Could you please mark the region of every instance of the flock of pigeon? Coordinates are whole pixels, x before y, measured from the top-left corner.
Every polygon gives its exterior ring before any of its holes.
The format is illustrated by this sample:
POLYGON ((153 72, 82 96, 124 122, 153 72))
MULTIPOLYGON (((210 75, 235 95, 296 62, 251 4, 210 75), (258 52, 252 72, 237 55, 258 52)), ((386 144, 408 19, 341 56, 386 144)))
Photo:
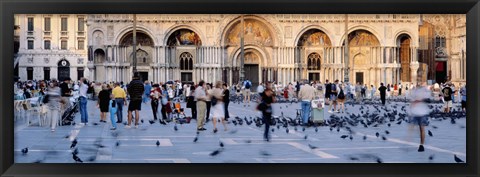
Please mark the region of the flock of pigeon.
MULTIPOLYGON (((316 133, 320 127, 328 127, 331 132, 335 131, 339 132, 342 130, 349 133, 340 136, 341 139, 348 139, 353 140, 355 132, 354 128, 360 126, 365 128, 372 127, 377 127, 385 125, 389 127, 396 125, 400 125, 404 122, 408 122, 408 118, 406 105, 390 105, 390 108, 379 106, 367 106, 368 104, 356 105, 359 109, 360 114, 331 114, 327 121, 321 124, 313 124, 307 127, 302 127, 296 118, 285 116, 282 111, 280 116, 274 117, 270 123, 272 127, 271 131, 283 129, 288 134, 291 128, 298 132, 298 127, 301 127, 303 132, 308 128, 314 128, 316 133)), ((456 124, 456 119, 465 118, 466 114, 458 109, 448 113, 444 113, 440 110, 441 106, 437 105, 430 105, 431 112, 429 117, 441 121, 449 119, 451 124, 456 124)), ((243 118, 236 116, 227 122, 236 126, 254 126, 263 129, 264 121, 259 117, 248 117, 244 116, 243 118)), ((96 156, 100 151, 101 148, 106 148, 101 143, 101 138, 93 143, 94 148, 86 148, 83 150, 96 154, 86 159, 87 163, 96 161, 96 156)), ((381 158, 372 154, 359 154, 348 157, 351 161, 367 160, 371 160, 378 163, 384 163, 381 158)), ((78 156, 80 152, 77 146, 79 142, 77 139, 73 139, 70 146, 72 158, 77 164, 85 162, 78 156)), ((159 123, 163 125, 174 124, 173 131, 179 131, 177 124, 183 124, 188 121, 179 118, 178 120, 170 123, 160 119, 159 123)), ((218 149, 208 154, 211 156, 216 156, 222 153, 226 148, 223 142, 220 142, 218 149)), ((383 133, 375 132, 376 137, 386 141, 390 132, 386 129, 383 133)), ((465 163, 455 154, 453 160, 458 163, 465 163)), ((120 135, 121 131, 113 131, 112 136, 116 138, 120 135)), ((192 143, 197 143, 200 138, 199 136, 200 132, 198 132, 192 143)), ((262 151, 259 153, 264 156, 272 156, 268 151, 262 151)), ((21 150, 23 155, 28 155, 28 147, 21 150)), ((309 149, 317 149, 318 147, 308 144, 309 149)), ((435 135, 428 129, 428 134, 431 138, 435 135)), ((158 147, 161 145, 159 140, 153 143, 158 147)), ((149 126, 142 126, 139 130, 146 130, 149 126)), ((229 134, 235 134, 239 130, 231 130, 229 134)), ((116 141, 115 146, 117 147, 121 146, 120 141, 116 141)), ((53 150, 46 155, 56 155, 53 150)), ((151 125, 156 123, 154 120, 148 120, 151 125)), ((42 160, 38 160, 34 163, 42 163, 46 157, 42 160)), ((430 155, 429 160, 434 160, 434 155, 430 155)), ((303 139, 307 140, 309 136, 305 135, 303 139)), ((367 139, 367 135, 363 135, 363 140, 367 139)), ((251 140, 246 140, 245 143, 251 143, 251 140)), ((70 135, 64 137, 69 140, 70 135)), ((430 126, 435 129, 439 128, 435 126, 430 126)), ((142 125, 145 122, 141 120, 142 125)), ((463 125, 459 128, 465 128, 463 125)), ((352 106, 356 104, 351 103, 352 106)))

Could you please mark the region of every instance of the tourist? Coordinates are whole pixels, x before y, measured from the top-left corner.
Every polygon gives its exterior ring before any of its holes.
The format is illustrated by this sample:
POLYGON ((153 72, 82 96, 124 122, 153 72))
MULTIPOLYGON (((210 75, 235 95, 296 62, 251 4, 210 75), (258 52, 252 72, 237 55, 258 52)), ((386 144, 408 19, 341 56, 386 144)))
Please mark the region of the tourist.
POLYGON ((328 79, 327 79, 325 83, 325 104, 329 104, 330 106, 329 100, 330 102, 331 88, 331 84, 328 79))
POLYGON ((362 88, 360 82, 357 82, 356 86, 355 87, 355 99, 357 102, 360 101, 362 88))
POLYGON ((224 91, 223 94, 223 98, 225 114, 225 121, 228 121, 229 117, 230 119, 229 112, 228 108, 230 100, 230 92, 226 83, 223 83, 223 87, 224 91))
POLYGON ((461 100, 461 106, 463 111, 466 112, 466 103, 467 99, 466 84, 462 86, 460 90, 461 100))
POLYGON ((336 110, 337 100, 338 91, 337 90, 337 85, 339 81, 337 80, 335 80, 335 82, 331 84, 330 84, 329 88, 330 86, 330 96, 329 94, 331 104, 330 105, 329 112, 332 113, 336 110), (333 110, 332 108, 333 106, 333 110))
POLYGON ((195 86, 193 85, 191 86, 190 87, 190 91, 187 98, 187 103, 186 107, 191 109, 192 117, 191 115, 192 119, 197 119, 196 103, 195 100, 194 95, 195 97, 195 86))
POLYGON ((295 94, 294 87, 292 83, 289 83, 288 86, 288 94, 289 102, 292 102, 294 98, 295 95, 293 94, 295 94))
POLYGON ((250 97, 252 84, 250 80, 246 79, 243 83, 243 87, 242 88, 244 91, 244 102, 242 103, 247 104, 249 105, 247 106, 250 106, 250 102, 251 98, 250 97))
POLYGON ((108 105, 109 105, 110 118, 112 126, 113 127, 109 130, 116 130, 117 128, 117 126, 115 120, 115 115, 117 112, 117 108, 118 106, 114 95, 112 94, 111 93, 110 98, 111 98, 108 105))
POLYGON ((54 132, 59 120, 61 107, 63 100, 61 97, 61 90, 58 86, 58 83, 56 79, 52 79, 52 81, 50 82, 47 94, 49 96, 45 99, 48 99, 46 104, 47 104, 49 111, 48 109, 47 115, 50 119, 51 129, 52 132, 54 132))
POLYGON ((161 91, 158 84, 154 84, 152 90, 151 88, 150 95, 152 111, 154 119, 152 120, 156 121, 158 118, 157 116, 158 112, 159 100, 161 96, 161 91))
POLYGON ((110 95, 112 94, 108 91, 106 83, 105 85, 104 83, 102 86, 102 91, 100 91, 97 102, 97 108, 100 108, 100 122, 105 123, 106 123, 106 116, 108 111, 109 113, 109 106, 111 98, 110 95))
POLYGON ((344 113, 345 111, 345 107, 344 105, 346 97, 345 98, 344 88, 343 84, 339 84, 338 88, 340 89, 340 90, 337 96, 337 103, 339 108, 338 108, 336 112, 339 113, 339 112, 344 113))
POLYGON ((213 106, 212 110, 213 116, 212 114, 213 124, 213 128, 214 126, 213 132, 215 133, 218 131, 216 126, 217 122, 217 118, 221 119, 225 131, 227 131, 226 122, 224 118, 225 118, 225 107, 223 99, 224 92, 223 85, 221 81, 217 81, 215 84, 215 88, 213 89, 211 89, 211 94, 208 96, 212 98, 211 99, 213 103, 212 108, 213 106))
POLYGON ((444 111, 445 113, 449 113, 452 106, 452 97, 453 91, 450 87, 451 83, 449 82, 447 83, 446 83, 444 88, 442 89, 442 93, 444 104, 444 111))
POLYGON ((88 102, 87 97, 88 83, 86 79, 87 78, 81 78, 80 81, 80 85, 79 92, 80 90, 79 96, 80 94, 79 100, 80 106, 81 122, 83 125, 87 125, 88 123, 88 119, 87 102, 88 102))
POLYGON ((315 98, 315 88, 314 88, 308 84, 308 81, 304 81, 304 85, 301 88, 298 95, 298 99, 301 100, 302 118, 304 127, 305 126, 307 126, 309 122, 310 113, 311 109, 311 103, 315 98))
MULTIPOLYGON (((409 116, 410 116, 409 121, 412 125, 419 126, 420 134, 420 146, 419 144, 418 152, 423 152, 424 150, 425 136, 425 126, 428 126, 429 122, 428 120, 428 116, 430 112, 430 110, 425 102, 428 99, 430 99, 431 92, 427 88, 425 85, 418 85, 416 88, 411 90, 410 97, 411 100, 409 116)), ((414 127, 410 127, 411 130, 414 127)))
POLYGON ((402 94, 402 89, 403 87, 401 83, 399 83, 398 88, 398 96, 401 96, 402 94))
POLYGON ((135 128, 138 128, 139 115, 139 111, 141 110, 142 97, 145 92, 144 91, 145 88, 143 83, 140 79, 139 74, 136 72, 132 78, 132 80, 129 84, 128 89, 128 93, 130 96, 130 102, 128 108, 128 124, 125 128, 131 128, 132 118, 132 113, 134 110, 135 114, 135 128))
POLYGON ((115 101, 117 105, 116 108, 117 114, 117 119, 116 123, 122 123, 123 121, 123 108, 124 104, 126 107, 127 103, 127 99, 125 90, 120 87, 121 86, 119 82, 115 83, 115 87, 112 91, 113 96, 115 97, 115 101))
POLYGON ((262 99, 261 103, 257 106, 257 110, 261 111, 264 124, 265 124, 264 136, 264 140, 268 142, 269 140, 270 142, 270 137, 269 133, 270 129, 270 125, 272 121, 271 119, 273 112, 273 110, 271 105, 274 101, 275 103, 275 98, 274 93, 269 83, 267 83, 266 89, 262 95, 262 99))
POLYGON ((168 120, 167 113, 167 107, 169 98, 167 88, 167 84, 164 84, 161 89, 162 90, 161 101, 162 106, 161 111, 163 121, 164 120, 168 120))
POLYGON ((376 89, 374 85, 371 85, 370 98, 371 100, 372 98, 372 102, 373 101, 375 97, 376 89))
POLYGON ((143 101, 141 102, 146 103, 149 101, 150 94, 150 90, 151 92, 152 86, 151 87, 150 82, 146 81, 144 81, 145 85, 144 83, 144 90, 143 101))
POLYGON ((209 122, 210 121, 209 117, 210 118, 211 104, 211 97, 212 99, 211 95, 213 90, 212 89, 212 85, 210 84, 206 84, 206 90, 205 90, 207 98, 206 96, 206 119, 205 117, 206 122, 209 122))
POLYGON ((206 109, 206 100, 205 83, 202 79, 199 83, 198 87, 195 90, 195 97, 197 112, 197 131, 202 131, 206 130, 204 127, 204 121, 206 109))
POLYGON ((387 89, 386 92, 386 99, 390 99, 391 93, 391 85, 389 84, 387 84, 386 89, 387 89))
POLYGON ((61 92, 62 102, 64 103, 62 107, 62 111, 60 112, 64 112, 70 105, 70 98, 72 95, 71 88, 70 90, 69 84, 71 84, 71 79, 68 77, 64 79, 64 80, 59 86, 61 90, 61 92))
POLYGON ((385 87, 383 83, 379 84, 381 85, 378 89, 380 92, 380 98, 383 106, 384 105, 385 105, 387 89, 387 87, 385 87))
POLYGON ((258 87, 257 88, 257 94, 261 95, 263 92, 265 88, 264 89, 263 83, 260 83, 258 87))

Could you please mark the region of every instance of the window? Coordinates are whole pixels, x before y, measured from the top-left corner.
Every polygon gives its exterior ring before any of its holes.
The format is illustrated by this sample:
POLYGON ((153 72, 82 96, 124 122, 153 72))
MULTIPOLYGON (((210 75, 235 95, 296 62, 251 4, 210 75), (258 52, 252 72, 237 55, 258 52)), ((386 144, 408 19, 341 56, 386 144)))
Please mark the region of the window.
POLYGON ((61 43, 61 49, 63 50, 67 50, 67 41, 66 40, 62 40, 61 43))
POLYGON ((45 40, 44 43, 44 49, 49 50, 51 49, 51 44, 50 40, 45 40))
POLYGON ((28 20, 28 31, 34 31, 34 18, 33 17, 29 17, 28 20))
POLYGON ((84 30, 84 18, 78 18, 78 30, 79 32, 83 32, 84 30))
POLYGON ((435 45, 436 49, 438 47, 446 47, 446 38, 444 37, 437 36, 435 39, 435 45))
POLYGON ((80 80, 83 76, 84 78, 84 68, 82 67, 78 67, 77 70, 77 80, 80 80))
POLYGON ((34 41, 32 40, 28 40, 28 49, 34 49, 34 41))
POLYGON ((50 67, 44 67, 44 80, 50 80, 50 67))
POLYGON ((68 26, 66 25, 68 25, 67 20, 68 19, 64 17, 62 18, 61 19, 61 31, 67 31, 68 27, 67 29, 68 26))
POLYGON ((85 45, 83 40, 79 40, 81 41, 78 41, 78 50, 84 50, 84 47, 85 45))
POLYGON ((33 67, 27 67, 27 80, 33 80, 33 67))
POLYGON ((320 70, 320 62, 321 58, 319 54, 315 53, 311 53, 308 57, 307 68, 309 70, 320 70))
POLYGON ((44 23, 44 31, 51 31, 51 18, 47 17, 49 18, 45 18, 44 23))
POLYGON ((181 70, 193 70, 193 58, 192 54, 188 53, 189 52, 185 52, 180 55, 180 66, 181 70))

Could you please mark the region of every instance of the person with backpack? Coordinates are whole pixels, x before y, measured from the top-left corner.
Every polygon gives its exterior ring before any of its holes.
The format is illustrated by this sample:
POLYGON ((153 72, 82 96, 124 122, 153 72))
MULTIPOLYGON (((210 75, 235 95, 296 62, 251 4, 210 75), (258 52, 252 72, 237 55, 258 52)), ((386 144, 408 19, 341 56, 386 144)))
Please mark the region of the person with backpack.
POLYGON ((338 87, 340 91, 339 92, 337 98, 337 102, 339 107, 337 111, 336 110, 337 114, 339 112, 344 113, 345 111, 345 107, 344 105, 346 96, 345 98, 345 96, 343 84, 340 84, 338 87))
POLYGON ((244 90, 244 104, 247 103, 249 107, 250 105, 249 106, 250 103, 250 96, 251 90, 250 90, 252 86, 251 80, 250 82, 248 79, 246 79, 243 84, 244 90))
POLYGON ((334 113, 332 112, 336 109, 337 101, 337 94, 338 96, 337 86, 339 81, 337 80, 335 80, 335 82, 331 84, 330 84, 329 88, 330 86, 330 100, 331 102, 329 110, 330 113, 334 113), (332 108, 333 106, 333 110, 332 108))
POLYGON ((325 83, 325 103, 330 105, 329 100, 330 102, 331 88, 331 84, 328 79, 327 79, 325 83))

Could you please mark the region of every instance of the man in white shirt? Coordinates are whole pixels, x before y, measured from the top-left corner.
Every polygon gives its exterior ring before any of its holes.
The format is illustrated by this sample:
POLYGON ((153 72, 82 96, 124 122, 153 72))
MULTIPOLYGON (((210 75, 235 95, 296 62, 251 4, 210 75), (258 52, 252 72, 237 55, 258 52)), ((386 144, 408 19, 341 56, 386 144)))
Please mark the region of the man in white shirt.
POLYGON ((202 79, 199 83, 198 87, 195 90, 195 95, 194 100, 196 101, 197 115, 197 131, 202 131, 207 130, 202 126, 204 126, 206 109, 206 100, 207 98, 205 90, 205 83, 202 79))
POLYGON ((88 125, 88 121, 87 102, 87 97, 88 83, 86 79, 85 78, 81 78, 80 80, 79 93, 80 112, 81 116, 81 123, 86 125, 87 123, 88 125))
POLYGON ((310 116, 311 102, 315 97, 315 89, 311 86, 308 83, 308 81, 304 81, 304 84, 300 89, 298 97, 302 102, 301 103, 302 115, 303 125, 306 126, 308 125, 308 121, 310 116))

